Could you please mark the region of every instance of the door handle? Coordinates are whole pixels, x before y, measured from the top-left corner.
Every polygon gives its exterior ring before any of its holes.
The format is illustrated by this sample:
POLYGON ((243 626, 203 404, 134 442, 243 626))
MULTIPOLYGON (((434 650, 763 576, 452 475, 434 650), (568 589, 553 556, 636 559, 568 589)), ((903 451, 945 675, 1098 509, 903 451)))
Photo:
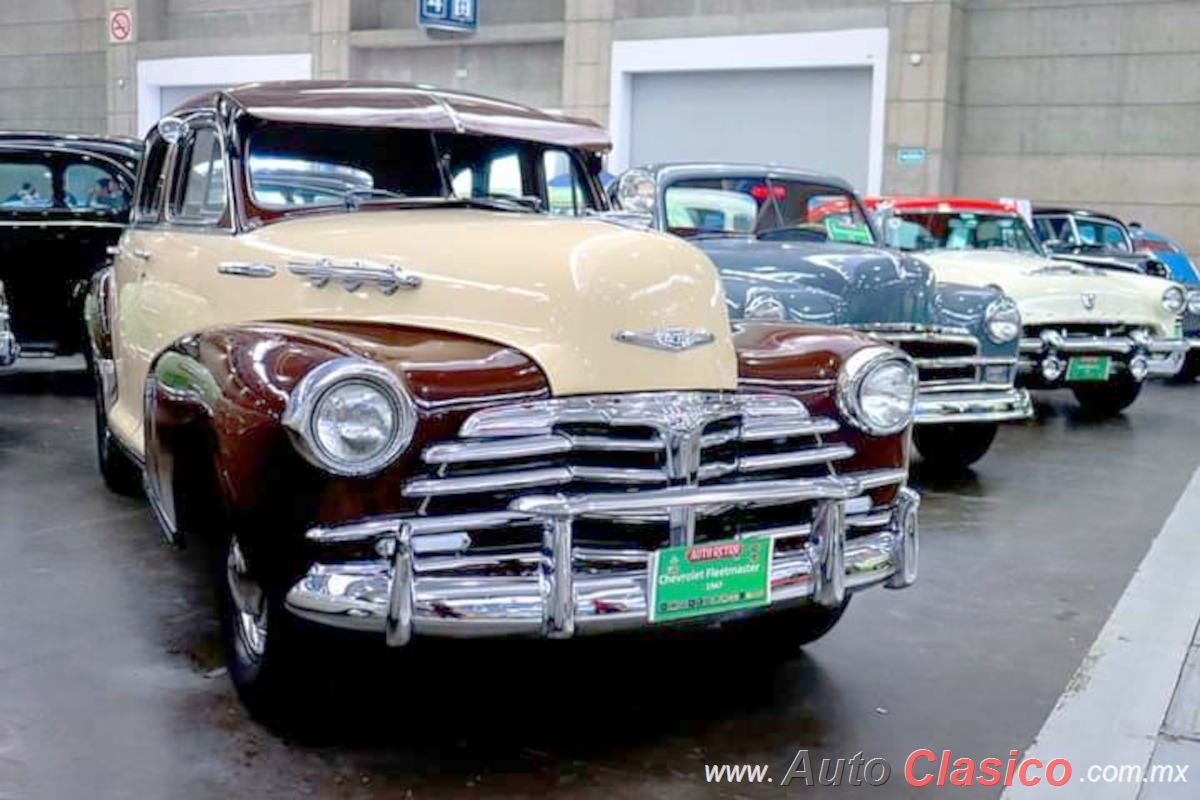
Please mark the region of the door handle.
POLYGON ((136 258, 143 261, 149 261, 152 255, 149 251, 139 248, 134 248, 130 253, 136 258))

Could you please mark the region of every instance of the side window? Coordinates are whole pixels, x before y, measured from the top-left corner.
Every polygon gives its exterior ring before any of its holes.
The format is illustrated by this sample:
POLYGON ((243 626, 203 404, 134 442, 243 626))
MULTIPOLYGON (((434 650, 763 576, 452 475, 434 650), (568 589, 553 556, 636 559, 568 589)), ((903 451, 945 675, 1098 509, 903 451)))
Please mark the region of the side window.
POLYGON ((33 161, 0 162, 0 208, 51 208, 54 204, 53 174, 49 164, 33 161))
POLYGON ((130 199, 127 190, 117 178, 106 169, 90 164, 71 164, 64 172, 64 186, 68 205, 75 210, 91 210, 121 212, 128 208, 130 199))
POLYGON ((587 187, 580 174, 576 163, 567 152, 557 150, 547 150, 543 152, 542 165, 547 194, 547 204, 551 214, 577 216, 584 214, 589 207, 587 187))
POLYGON ((166 164, 169 145, 160 138, 156 137, 148 148, 140 169, 138 183, 136 189, 135 221, 150 222, 158 221, 161 215, 161 204, 166 177, 166 164))
POLYGON ((182 183, 182 191, 177 199, 174 211, 175 218, 183 222, 203 224, 215 224, 223 217, 226 206, 226 178, 220 143, 214 128, 198 128, 184 156, 181 170, 175 177, 176 184, 182 183))

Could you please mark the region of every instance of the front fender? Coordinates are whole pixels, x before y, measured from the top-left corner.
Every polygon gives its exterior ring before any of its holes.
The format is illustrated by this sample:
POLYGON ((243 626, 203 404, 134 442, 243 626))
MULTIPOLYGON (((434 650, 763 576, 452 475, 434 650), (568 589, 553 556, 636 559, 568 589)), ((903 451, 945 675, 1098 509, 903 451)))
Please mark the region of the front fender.
POLYGON ((982 355, 995 357, 1006 356, 1017 357, 1020 337, 999 345, 988 338, 984 323, 987 309, 991 304, 1006 297, 1002 291, 992 286, 978 286, 946 282, 938 282, 934 298, 934 306, 937 325, 966 329, 980 340, 982 355))
MULTIPOLYGON (((245 324, 211 329, 176 340, 154 360, 146 383, 146 468, 148 489, 166 533, 180 540, 214 522, 209 511, 218 510, 219 523, 235 529, 248 546, 298 546, 305 530, 315 525, 412 510, 412 503, 401 496, 402 481, 417 469, 424 442, 450 437, 467 414, 492 403, 549 396, 545 375, 526 356, 504 346, 455 334, 383 325, 349 323, 245 324), (381 363, 403 380, 418 412, 417 432, 408 451, 379 474, 355 478, 335 476, 310 464, 299 454, 281 420, 289 397, 298 382, 316 366, 346 356, 381 363)), ((286 553, 279 563, 291 563, 286 553)))

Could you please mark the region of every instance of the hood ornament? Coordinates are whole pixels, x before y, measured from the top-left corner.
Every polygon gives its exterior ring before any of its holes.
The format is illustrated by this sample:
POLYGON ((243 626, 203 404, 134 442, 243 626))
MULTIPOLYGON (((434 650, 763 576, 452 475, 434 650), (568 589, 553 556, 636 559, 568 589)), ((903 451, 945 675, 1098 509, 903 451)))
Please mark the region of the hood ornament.
POLYGON ((680 352, 711 344, 715 341, 715 334, 704 330, 680 327, 670 327, 649 331, 618 331, 612 335, 616 341, 637 346, 673 352, 680 352))
POLYGON ((1083 292, 1080 297, 1083 306, 1085 310, 1094 310, 1096 303, 1096 294, 1092 292, 1083 292))

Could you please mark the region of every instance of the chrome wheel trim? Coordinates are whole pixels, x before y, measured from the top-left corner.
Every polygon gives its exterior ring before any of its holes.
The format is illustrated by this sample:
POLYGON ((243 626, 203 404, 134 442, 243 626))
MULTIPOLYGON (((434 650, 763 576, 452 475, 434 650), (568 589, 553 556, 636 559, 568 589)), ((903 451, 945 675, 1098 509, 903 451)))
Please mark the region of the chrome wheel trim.
POLYGON ((268 611, 265 594, 260 585, 249 576, 245 558, 237 540, 234 536, 230 541, 226 564, 226 574, 230 597, 233 604, 233 619, 239 644, 248 658, 257 662, 261 660, 265 654, 268 631, 268 611))

